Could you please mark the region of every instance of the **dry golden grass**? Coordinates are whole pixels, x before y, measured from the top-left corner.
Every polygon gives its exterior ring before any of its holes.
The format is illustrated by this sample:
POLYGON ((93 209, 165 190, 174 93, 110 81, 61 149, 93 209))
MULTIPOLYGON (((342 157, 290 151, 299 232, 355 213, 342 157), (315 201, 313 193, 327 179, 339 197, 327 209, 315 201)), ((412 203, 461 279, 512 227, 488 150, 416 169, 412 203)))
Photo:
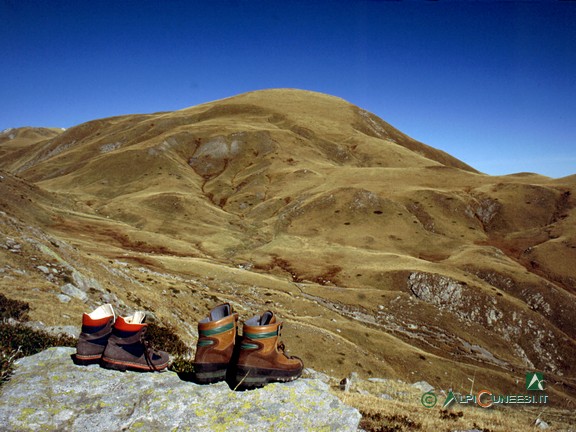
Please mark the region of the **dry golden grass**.
POLYGON ((465 387, 470 375, 479 383, 501 393, 517 391, 526 370, 544 370, 554 405, 575 407, 576 271, 575 176, 554 180, 535 174, 492 177, 480 173, 451 156, 409 138, 380 119, 337 98, 304 91, 274 90, 247 94, 175 112, 100 119, 49 136, 16 129, 13 140, 0 139, 2 177, 0 203, 4 245, 9 237, 23 247, 18 254, 0 247, 3 262, 0 286, 5 294, 31 303, 31 317, 49 325, 78 324, 81 313, 103 301, 112 301, 121 312, 140 307, 153 312, 159 321, 173 326, 192 348, 195 342, 195 322, 219 301, 231 301, 245 319, 265 309, 274 309, 284 320, 287 346, 313 368, 341 378, 356 370, 362 377, 379 376, 411 382, 426 380, 438 388, 465 387), (91 300, 60 303, 55 296, 74 270, 100 284, 87 291, 91 300), (36 266, 48 264, 57 270, 50 280, 36 266))
POLYGON ((345 403, 358 409, 362 414, 361 428, 366 431, 447 431, 476 429, 489 432, 500 432, 540 430, 535 423, 538 418, 548 424, 550 431, 567 431, 574 427, 575 423, 570 411, 556 409, 545 405, 539 406, 495 406, 486 409, 473 404, 467 405, 453 404, 446 408, 442 407, 446 395, 436 391, 438 403, 430 409, 423 406, 421 400, 423 392, 399 380, 380 380, 376 382, 356 380, 349 391, 343 391, 336 385, 332 385, 332 392, 345 403))
POLYGON ((471 430, 476 429, 488 432, 503 432, 540 430, 535 423, 538 418, 545 421, 550 426, 549 431, 567 431, 574 427, 574 421, 569 412, 564 410, 550 409, 503 408, 485 409, 478 407, 458 406, 447 409, 436 407, 429 409, 422 406, 419 401, 421 395, 414 395, 414 401, 387 401, 375 396, 355 393, 341 394, 335 391, 339 398, 345 403, 358 409, 363 415, 360 427, 367 431, 440 431, 471 430))

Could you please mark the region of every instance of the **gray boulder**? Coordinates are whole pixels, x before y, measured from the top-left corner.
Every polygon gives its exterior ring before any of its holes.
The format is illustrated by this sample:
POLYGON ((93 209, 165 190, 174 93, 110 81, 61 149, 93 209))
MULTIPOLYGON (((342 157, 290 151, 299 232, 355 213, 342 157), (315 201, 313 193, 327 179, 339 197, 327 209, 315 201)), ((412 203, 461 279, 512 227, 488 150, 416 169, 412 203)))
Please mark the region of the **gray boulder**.
POLYGON ((75 349, 58 347, 18 360, 15 372, 9 381, 0 387, 0 423, 4 431, 113 431, 224 430, 228 431, 267 430, 291 431, 322 430, 356 431, 361 417, 357 410, 345 405, 329 391, 329 386, 315 379, 300 379, 290 383, 270 384, 259 390, 234 392, 224 383, 202 386, 183 381, 174 372, 152 373, 119 372, 103 369, 98 366, 75 366, 70 358, 75 349))
POLYGON ((88 296, 85 292, 78 288, 74 285, 70 283, 66 283, 68 284, 63 285, 60 289, 62 293, 70 297, 76 298, 83 302, 84 302, 88 301, 89 297, 88 296))
POLYGON ((420 382, 413 383, 412 386, 418 389, 424 393, 430 392, 434 390, 434 387, 425 381, 418 381, 420 382))

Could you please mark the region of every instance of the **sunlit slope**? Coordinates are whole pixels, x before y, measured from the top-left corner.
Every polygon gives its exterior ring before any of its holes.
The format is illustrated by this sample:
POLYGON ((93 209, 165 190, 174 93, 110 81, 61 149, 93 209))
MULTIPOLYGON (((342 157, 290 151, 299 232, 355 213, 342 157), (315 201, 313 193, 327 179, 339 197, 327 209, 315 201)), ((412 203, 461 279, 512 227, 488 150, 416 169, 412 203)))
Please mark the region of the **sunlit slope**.
MULTIPOLYGON (((50 193, 63 197, 75 209, 50 220, 44 228, 103 258, 132 260, 169 273, 198 275, 220 281, 224 288, 211 291, 244 307, 274 307, 292 321, 306 360, 319 367, 324 364, 343 373, 355 369, 367 374, 392 373, 405 377, 426 367, 436 379, 462 382, 473 373, 501 389, 512 388, 519 371, 539 369, 557 378, 561 392, 573 388, 576 328, 575 283, 576 242, 574 200, 575 176, 554 180, 535 174, 493 177, 482 174, 447 154, 410 138, 375 116, 338 98, 311 92, 281 89, 254 92, 174 112, 98 119, 20 148, 5 148, 0 165, 50 193), (359 361, 353 360, 355 351, 363 353, 359 361)), ((194 302, 208 302, 193 297, 167 307, 163 296, 131 287, 147 299, 147 307, 183 318, 194 302)))

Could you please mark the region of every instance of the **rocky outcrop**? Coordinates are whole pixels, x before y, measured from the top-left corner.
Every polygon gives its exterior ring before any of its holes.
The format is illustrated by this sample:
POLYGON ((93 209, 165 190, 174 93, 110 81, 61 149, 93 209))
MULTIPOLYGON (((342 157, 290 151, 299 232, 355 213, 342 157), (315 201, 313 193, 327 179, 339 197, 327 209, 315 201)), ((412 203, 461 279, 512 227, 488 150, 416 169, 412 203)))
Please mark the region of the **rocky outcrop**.
POLYGON ((290 383, 270 384, 261 389, 242 392, 233 391, 224 383, 202 386, 181 380, 174 372, 152 373, 119 372, 103 369, 96 365, 85 367, 74 365, 71 359, 74 349, 58 347, 18 360, 14 376, 0 388, 0 423, 4 431, 48 431, 52 430, 83 431, 139 431, 198 430, 215 431, 274 430, 286 431, 323 430, 356 431, 361 416, 357 410, 345 405, 329 391, 328 385, 316 379, 300 379, 290 383))
MULTIPOLYGON (((505 296, 493 295, 479 286, 466 283, 441 274, 422 272, 412 272, 408 277, 407 286, 414 297, 433 306, 442 312, 449 312, 459 321, 468 325, 477 324, 493 332, 492 342, 500 338, 507 348, 514 352, 516 362, 519 358, 527 368, 544 370, 561 376, 565 374, 566 365, 570 364, 568 359, 574 357, 574 350, 566 336, 549 325, 539 310, 550 308, 544 296, 537 292, 523 293, 530 309, 520 307, 505 296)), ((490 345, 481 346, 458 339, 451 343, 461 345, 461 350, 481 361, 509 369, 513 368, 512 364, 503 359, 508 353, 493 354, 490 350, 490 345)))

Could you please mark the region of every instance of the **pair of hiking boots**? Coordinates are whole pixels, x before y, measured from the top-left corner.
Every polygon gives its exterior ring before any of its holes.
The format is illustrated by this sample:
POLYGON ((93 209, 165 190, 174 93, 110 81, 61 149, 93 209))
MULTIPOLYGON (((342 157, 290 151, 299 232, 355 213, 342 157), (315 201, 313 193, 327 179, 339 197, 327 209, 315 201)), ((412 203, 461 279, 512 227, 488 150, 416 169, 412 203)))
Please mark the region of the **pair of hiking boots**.
POLYGON ((194 362, 193 380, 201 385, 226 380, 233 389, 247 389, 261 387, 271 382, 285 382, 297 379, 302 373, 303 363, 300 358, 286 355, 284 344, 279 341, 282 324, 271 311, 255 316, 244 322, 242 335, 238 335, 238 314, 234 312, 229 303, 224 303, 211 310, 208 316, 201 320, 198 324, 199 337, 194 362))
POLYGON ((82 319, 82 328, 77 345, 77 351, 74 357, 74 362, 80 365, 99 364, 103 367, 122 371, 131 370, 144 372, 153 371, 161 371, 169 366, 169 357, 168 353, 154 349, 146 338, 147 324, 144 323, 145 313, 139 311, 128 317, 116 317, 114 310, 110 304, 106 304, 99 307, 89 314, 84 313, 82 319))
MULTIPOLYGON (((261 387, 271 382, 285 382, 297 379, 302 373, 303 363, 300 358, 286 355, 284 344, 279 341, 282 324, 271 311, 252 317, 244 323, 242 336, 238 334, 238 316, 228 302, 212 308, 208 316, 198 322, 198 332, 199 336, 193 366, 192 380, 200 384, 207 384, 227 380, 234 389, 245 389, 261 387)), ((89 314, 83 313, 82 329, 77 345, 77 350, 74 360, 76 364, 85 365, 97 363, 106 368, 124 371, 133 370, 142 372, 163 370, 169 366, 169 356, 166 352, 153 349, 145 337, 147 326, 144 322, 145 316, 144 312, 137 312, 128 317, 116 317, 111 305, 107 304, 99 307, 89 314)))

